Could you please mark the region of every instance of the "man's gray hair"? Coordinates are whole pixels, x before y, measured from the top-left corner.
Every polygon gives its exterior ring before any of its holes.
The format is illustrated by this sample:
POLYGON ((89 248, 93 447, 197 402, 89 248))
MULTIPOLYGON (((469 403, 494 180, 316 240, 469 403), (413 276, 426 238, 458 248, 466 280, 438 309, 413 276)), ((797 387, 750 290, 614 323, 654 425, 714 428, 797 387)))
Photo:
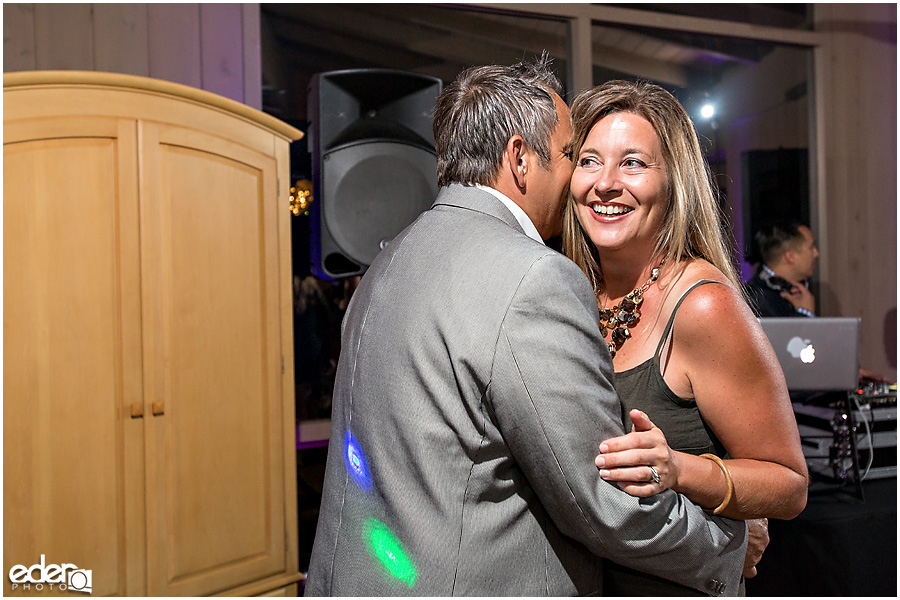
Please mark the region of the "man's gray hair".
POLYGON ((551 60, 546 53, 529 63, 522 62, 512 66, 476 66, 463 71, 454 82, 445 88, 437 100, 434 117, 433 128, 438 164, 438 185, 442 187, 452 183, 490 185, 498 174, 507 142, 513 135, 520 135, 527 146, 536 152, 543 167, 548 167, 550 160, 550 136, 558 121, 554 99, 550 92, 562 96, 562 86, 549 67, 551 60))

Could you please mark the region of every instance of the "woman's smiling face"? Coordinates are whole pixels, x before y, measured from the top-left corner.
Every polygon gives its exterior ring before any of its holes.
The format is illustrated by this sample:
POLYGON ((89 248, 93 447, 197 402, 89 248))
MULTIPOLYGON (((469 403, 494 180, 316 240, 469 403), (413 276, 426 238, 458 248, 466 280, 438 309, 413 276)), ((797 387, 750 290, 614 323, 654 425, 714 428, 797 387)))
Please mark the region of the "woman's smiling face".
POLYGON ((571 182, 571 189, 578 219, 592 241, 601 250, 617 250, 637 242, 653 250, 667 209, 668 183, 666 169, 657 135, 649 121, 643 117, 629 112, 619 112, 605 116, 595 123, 589 132, 577 158, 571 182))

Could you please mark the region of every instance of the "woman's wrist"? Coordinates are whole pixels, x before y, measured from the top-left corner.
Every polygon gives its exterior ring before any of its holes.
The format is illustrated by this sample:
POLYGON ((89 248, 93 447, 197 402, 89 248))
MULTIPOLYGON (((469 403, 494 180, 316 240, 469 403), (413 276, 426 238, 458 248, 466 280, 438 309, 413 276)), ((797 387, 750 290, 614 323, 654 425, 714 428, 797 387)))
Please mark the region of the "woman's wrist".
POLYGON ((723 476, 721 468, 711 460, 693 454, 671 451, 671 460, 674 484, 669 487, 675 491, 684 495, 695 504, 707 511, 716 510, 728 492, 728 482, 723 476))
POLYGON ((670 466, 671 484, 669 488, 677 492, 681 492, 681 475, 683 467, 684 453, 670 449, 669 448, 670 460, 670 466))
POLYGON ((722 513, 728 506, 734 498, 734 485, 730 470, 723 460, 716 455, 707 453, 700 455, 700 458, 704 458, 716 463, 719 468, 722 472, 724 476, 726 484, 726 492, 724 497, 719 505, 713 509, 705 509, 709 514, 718 515, 722 513))

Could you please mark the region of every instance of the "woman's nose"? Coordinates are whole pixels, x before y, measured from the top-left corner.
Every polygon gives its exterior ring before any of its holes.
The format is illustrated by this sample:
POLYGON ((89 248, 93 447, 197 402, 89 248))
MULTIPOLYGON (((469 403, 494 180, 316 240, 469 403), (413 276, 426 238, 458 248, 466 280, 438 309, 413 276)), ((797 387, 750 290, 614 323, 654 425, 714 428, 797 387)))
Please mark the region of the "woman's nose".
POLYGON ((616 192, 621 190, 621 186, 613 166, 605 165, 598 170, 596 179, 594 183, 594 188, 598 194, 607 194, 611 192, 616 192))

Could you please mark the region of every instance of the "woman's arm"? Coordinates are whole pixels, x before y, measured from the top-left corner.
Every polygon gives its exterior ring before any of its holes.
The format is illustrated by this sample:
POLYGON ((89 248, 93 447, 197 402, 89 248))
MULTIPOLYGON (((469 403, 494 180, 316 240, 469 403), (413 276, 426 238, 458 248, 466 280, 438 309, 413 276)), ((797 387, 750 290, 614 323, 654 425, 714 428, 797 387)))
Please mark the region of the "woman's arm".
MULTIPOLYGON (((673 451, 669 448, 662 433, 642 411, 634 409, 629 414, 633 424, 633 433, 623 438, 615 438, 626 443, 634 443, 657 453, 660 460, 648 459, 647 464, 654 464, 661 481, 655 484, 651 481, 634 481, 620 480, 619 484, 624 491, 639 497, 647 497, 669 488, 668 480, 672 478, 670 469, 673 451)), ((756 566, 761 558, 769 542, 767 518, 745 520, 748 526, 748 545, 742 575, 748 579, 757 575, 756 566)), ((618 474, 631 473, 631 480, 644 476, 644 472, 650 472, 646 465, 619 468, 614 471, 618 474)), ((597 464, 602 467, 606 458, 601 454, 597 459, 597 464)), ((601 447, 604 452, 609 452, 608 446, 605 442, 601 447)), ((601 474, 608 473, 604 478, 611 479, 609 472, 601 469, 601 474)))
MULTIPOLYGON (((673 344, 666 362, 665 378, 674 391, 686 390, 694 398, 704 419, 728 451, 731 458, 725 462, 734 486, 733 498, 719 514, 735 519, 770 518, 790 519, 800 513, 806 505, 808 476, 794 416, 781 370, 770 344, 749 309, 735 289, 724 285, 707 285, 696 289, 685 299, 676 317, 673 344)), ((645 496, 670 487, 707 509, 718 508, 728 493, 726 478, 719 465, 711 460, 670 450, 658 428, 641 431, 636 422, 636 432, 604 442, 596 462, 608 479, 616 481, 629 493, 645 496), (649 468, 634 465, 653 465, 660 477, 660 484, 648 483, 649 468)))

